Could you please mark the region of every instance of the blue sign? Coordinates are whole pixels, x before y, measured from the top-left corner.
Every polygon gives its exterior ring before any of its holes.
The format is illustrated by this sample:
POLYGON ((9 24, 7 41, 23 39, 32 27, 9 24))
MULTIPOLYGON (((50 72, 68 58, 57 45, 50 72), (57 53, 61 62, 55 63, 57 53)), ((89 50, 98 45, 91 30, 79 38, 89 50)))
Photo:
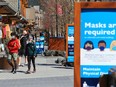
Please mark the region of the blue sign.
POLYGON ((91 86, 97 86, 96 82, 94 85, 89 83, 89 81, 91 81, 97 79, 96 81, 97 81, 99 77, 103 74, 108 74, 108 72, 111 68, 116 66, 116 19, 115 14, 116 16, 116 10, 110 9, 88 9, 90 10, 84 9, 81 13, 81 29, 80 48, 81 56, 80 54, 81 60, 81 76, 83 84, 85 82, 91 86))
POLYGON ((37 41, 36 44, 36 48, 37 54, 42 54, 44 51, 44 36, 41 36, 40 39, 40 41, 37 41))
POLYGON ((45 40, 44 36, 40 36, 40 41, 44 41, 45 40))
POLYGON ((74 26, 68 26, 68 60, 66 61, 70 62, 74 62, 74 26))

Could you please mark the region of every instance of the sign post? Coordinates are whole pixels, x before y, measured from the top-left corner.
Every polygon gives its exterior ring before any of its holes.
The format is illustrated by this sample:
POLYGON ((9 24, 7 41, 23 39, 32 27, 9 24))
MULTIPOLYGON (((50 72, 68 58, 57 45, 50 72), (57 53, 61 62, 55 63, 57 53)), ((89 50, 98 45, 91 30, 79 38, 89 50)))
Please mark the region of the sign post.
POLYGON ((74 41, 75 39, 74 46, 74 67, 74 87, 82 87, 86 86, 88 87, 92 86, 93 87, 97 87, 99 84, 99 77, 104 74, 108 74, 108 71, 112 68, 116 67, 116 27, 116 3, 114 2, 82 2, 78 3, 75 3, 75 28, 74 41))

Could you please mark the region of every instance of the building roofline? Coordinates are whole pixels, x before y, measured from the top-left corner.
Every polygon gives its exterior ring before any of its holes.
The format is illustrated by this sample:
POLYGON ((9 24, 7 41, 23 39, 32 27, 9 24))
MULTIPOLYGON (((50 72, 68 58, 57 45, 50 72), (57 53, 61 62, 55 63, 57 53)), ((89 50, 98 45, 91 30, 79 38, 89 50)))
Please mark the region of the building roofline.
POLYGON ((0 2, 0 6, 8 5, 8 3, 4 2, 0 2))

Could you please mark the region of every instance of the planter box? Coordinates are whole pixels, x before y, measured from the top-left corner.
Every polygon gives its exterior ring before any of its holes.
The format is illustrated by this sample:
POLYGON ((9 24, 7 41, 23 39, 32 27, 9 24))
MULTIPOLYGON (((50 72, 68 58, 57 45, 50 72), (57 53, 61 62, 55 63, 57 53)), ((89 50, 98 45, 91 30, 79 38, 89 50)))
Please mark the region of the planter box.
MULTIPOLYGON (((0 60, 0 69, 9 70, 13 68, 9 65, 6 57, 1 57, 0 60)), ((19 61, 17 58, 17 65, 19 61)), ((13 61, 12 60, 12 62, 13 62, 13 61)))

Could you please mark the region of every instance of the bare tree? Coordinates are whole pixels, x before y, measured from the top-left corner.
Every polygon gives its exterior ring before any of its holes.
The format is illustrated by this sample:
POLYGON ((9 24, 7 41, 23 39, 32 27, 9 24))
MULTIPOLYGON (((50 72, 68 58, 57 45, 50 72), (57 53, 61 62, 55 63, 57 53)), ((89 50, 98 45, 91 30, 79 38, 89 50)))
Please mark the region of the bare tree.
POLYGON ((44 17, 45 18, 44 23, 46 29, 50 32, 51 36, 58 36, 56 37, 61 36, 65 36, 65 28, 66 24, 70 24, 74 23, 74 1, 76 0, 40 0, 41 5, 40 5, 41 7, 44 11, 45 12, 44 17), (59 8, 61 12, 59 16, 59 8))

